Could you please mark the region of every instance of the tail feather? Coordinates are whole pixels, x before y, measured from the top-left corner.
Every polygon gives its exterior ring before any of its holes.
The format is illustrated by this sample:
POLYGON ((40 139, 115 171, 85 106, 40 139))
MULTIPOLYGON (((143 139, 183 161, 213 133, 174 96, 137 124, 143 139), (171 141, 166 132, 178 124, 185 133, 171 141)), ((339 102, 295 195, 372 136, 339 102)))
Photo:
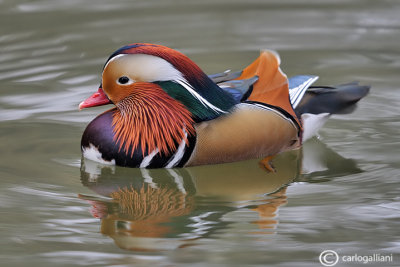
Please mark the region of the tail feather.
POLYGON ((288 113, 293 120, 297 123, 303 132, 303 142, 315 135, 328 119, 331 114, 344 114, 351 113, 355 108, 358 101, 368 94, 370 86, 359 85, 358 81, 334 86, 311 86, 318 78, 317 76, 307 75, 300 75, 289 78, 281 71, 279 55, 273 51, 266 50, 261 52, 259 57, 248 66, 241 72, 235 72, 227 71, 218 74, 210 75, 210 78, 238 101, 249 101, 258 102, 277 107, 282 111, 288 113))
POLYGON ((322 113, 337 114, 345 114, 353 111, 357 102, 369 93, 370 86, 359 85, 359 82, 354 82, 331 87, 327 86, 313 87, 309 88, 295 110, 297 116, 301 117, 301 115, 305 113, 318 114, 322 113))
POLYGON ((303 142, 314 136, 327 120, 331 114, 342 114, 351 113, 355 108, 358 101, 368 94, 370 86, 363 86, 358 84, 358 82, 354 82, 332 87, 327 86, 309 87, 304 96, 295 110, 297 116, 301 118, 303 125, 304 132, 303 133, 303 142))

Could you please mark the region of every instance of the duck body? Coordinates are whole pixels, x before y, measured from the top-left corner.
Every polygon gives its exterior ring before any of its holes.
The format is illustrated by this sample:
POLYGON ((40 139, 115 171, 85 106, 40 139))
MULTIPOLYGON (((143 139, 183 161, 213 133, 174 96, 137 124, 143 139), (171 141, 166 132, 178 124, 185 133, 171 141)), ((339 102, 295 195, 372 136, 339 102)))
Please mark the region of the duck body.
POLYGON ((150 44, 133 44, 119 49, 109 57, 103 69, 102 82, 97 92, 80 104, 80 109, 112 103, 116 106, 98 116, 88 125, 83 134, 81 144, 83 157, 102 163, 129 167, 150 168, 168 168, 223 163, 272 156, 287 150, 298 148, 304 139, 304 128, 303 115, 310 116, 320 123, 327 118, 329 114, 353 105, 368 92, 368 88, 354 84, 348 89, 341 91, 334 87, 308 88, 318 78, 314 76, 297 76, 288 80, 279 68, 280 60, 278 55, 271 51, 263 51, 259 58, 242 71, 234 73, 229 72, 208 76, 193 62, 183 54, 167 47, 150 44), (315 103, 327 97, 327 91, 338 99, 339 104, 329 104, 320 111, 315 103), (353 98, 338 96, 353 94, 353 98), (314 107, 310 114, 305 113, 310 110, 310 104, 314 107), (296 112, 296 105, 301 108, 296 112))
POLYGON ((296 126, 285 117, 267 107, 257 106, 251 103, 243 103, 237 105, 231 114, 213 120, 200 123, 195 126, 195 134, 185 137, 180 144, 176 143, 176 150, 172 153, 165 153, 151 152, 139 145, 132 151, 125 152, 120 150, 118 145, 115 141, 115 135, 113 129, 113 114, 118 111, 114 108, 103 113, 95 118, 87 127, 82 137, 81 145, 83 153, 86 158, 106 164, 113 164, 121 166, 148 168, 158 168, 163 167, 168 168, 200 165, 231 162, 255 158, 265 157, 265 155, 274 155, 293 148, 298 145, 299 138, 296 126))

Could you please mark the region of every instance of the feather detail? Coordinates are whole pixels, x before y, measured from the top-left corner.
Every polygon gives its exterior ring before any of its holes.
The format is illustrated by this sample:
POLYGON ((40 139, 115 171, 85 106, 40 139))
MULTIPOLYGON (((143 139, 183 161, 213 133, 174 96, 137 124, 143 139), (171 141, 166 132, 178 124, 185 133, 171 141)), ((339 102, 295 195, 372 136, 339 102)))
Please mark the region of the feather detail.
POLYGON ((187 141, 186 134, 193 136, 195 132, 193 124, 194 124, 190 111, 187 110, 184 105, 172 98, 158 85, 151 83, 135 83, 129 96, 117 103, 117 109, 113 115, 113 125, 114 139, 119 145, 119 150, 123 149, 128 154, 132 156, 135 150, 139 145, 142 149, 143 156, 157 149, 161 153, 168 155, 176 150, 177 145, 184 139, 187 141))
POLYGON ((280 68, 280 60, 279 56, 275 51, 266 50, 261 52, 259 57, 243 70, 242 74, 236 80, 248 79, 258 75, 258 81, 254 85, 251 93, 247 100, 259 102, 278 107, 284 110, 292 116, 297 125, 301 128, 301 123, 294 111, 289 99, 289 89, 287 77, 280 68))

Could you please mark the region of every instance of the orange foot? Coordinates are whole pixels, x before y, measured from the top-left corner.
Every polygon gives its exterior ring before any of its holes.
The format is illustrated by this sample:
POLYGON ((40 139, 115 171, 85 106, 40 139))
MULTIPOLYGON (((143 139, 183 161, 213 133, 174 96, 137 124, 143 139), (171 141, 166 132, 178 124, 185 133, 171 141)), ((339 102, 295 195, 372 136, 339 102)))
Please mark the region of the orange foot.
POLYGON ((262 159, 259 163, 260 167, 270 172, 271 172, 275 173, 276 171, 271 161, 275 156, 274 155, 272 156, 268 156, 262 159))

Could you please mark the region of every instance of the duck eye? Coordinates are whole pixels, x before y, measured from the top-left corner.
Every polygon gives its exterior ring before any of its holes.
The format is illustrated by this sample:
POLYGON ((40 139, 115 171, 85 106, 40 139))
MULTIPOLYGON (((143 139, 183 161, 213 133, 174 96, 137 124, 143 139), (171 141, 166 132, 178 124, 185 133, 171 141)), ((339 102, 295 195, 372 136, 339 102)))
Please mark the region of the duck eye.
POLYGON ((122 77, 118 78, 118 83, 121 84, 126 84, 131 80, 126 76, 120 76, 122 77))

